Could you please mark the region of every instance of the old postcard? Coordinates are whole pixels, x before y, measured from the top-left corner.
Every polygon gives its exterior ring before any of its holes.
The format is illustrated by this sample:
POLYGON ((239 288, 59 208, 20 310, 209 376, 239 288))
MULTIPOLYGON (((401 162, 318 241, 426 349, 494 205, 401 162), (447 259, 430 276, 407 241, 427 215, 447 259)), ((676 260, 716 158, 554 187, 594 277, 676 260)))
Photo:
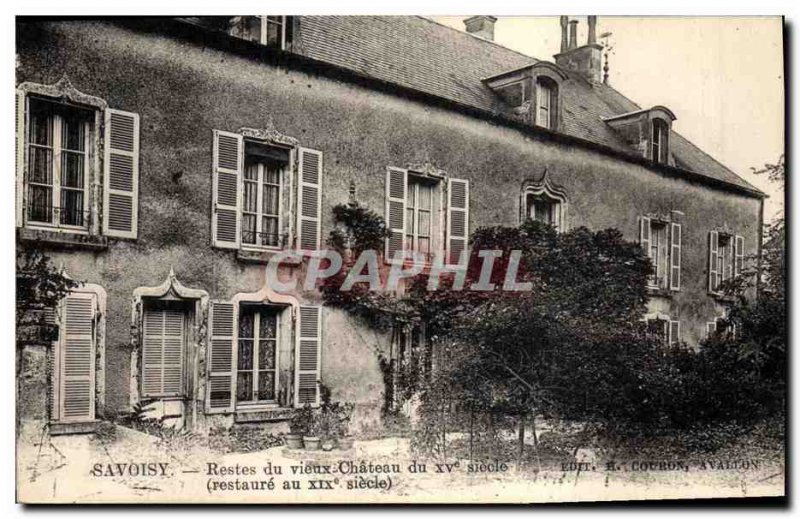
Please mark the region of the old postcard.
POLYGON ((783 20, 779 17, 685 17, 319 16, 253 16, 16 18, 16 380, 17 500, 22 503, 530 503, 785 496, 786 355, 783 20))

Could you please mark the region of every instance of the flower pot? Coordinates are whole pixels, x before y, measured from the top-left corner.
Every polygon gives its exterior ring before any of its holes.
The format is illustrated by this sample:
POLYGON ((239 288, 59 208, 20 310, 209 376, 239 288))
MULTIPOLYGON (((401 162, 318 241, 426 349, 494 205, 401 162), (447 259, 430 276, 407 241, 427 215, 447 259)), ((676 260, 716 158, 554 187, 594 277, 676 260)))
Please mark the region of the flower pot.
POLYGON ((321 447, 323 451, 330 451, 336 448, 336 440, 334 439, 327 439, 321 442, 321 447))
POLYGON ((320 444, 320 438, 315 436, 304 436, 303 441, 306 450, 319 450, 320 444))
POLYGON ((301 449, 304 445, 302 436, 298 434, 294 434, 290 433, 284 437, 287 447, 293 449, 301 449))
POLYGON ((343 437, 338 439, 338 443, 339 449, 344 450, 348 450, 353 448, 354 441, 353 437, 343 437))

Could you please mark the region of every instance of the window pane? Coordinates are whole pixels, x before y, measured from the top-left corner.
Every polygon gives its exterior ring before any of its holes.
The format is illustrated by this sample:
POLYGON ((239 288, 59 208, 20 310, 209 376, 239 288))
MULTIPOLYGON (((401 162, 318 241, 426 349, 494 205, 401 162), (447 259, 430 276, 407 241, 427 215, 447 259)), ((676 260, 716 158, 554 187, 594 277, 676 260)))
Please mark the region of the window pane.
POLYGON ((265 166, 264 179, 264 183, 275 184, 280 184, 280 178, 281 168, 271 164, 265 166))
POLYGON ((432 196, 433 186, 430 185, 420 184, 418 190, 419 188, 419 197, 418 208, 427 210, 431 210, 432 196))
POLYGON ((279 246, 280 238, 278 227, 278 217, 263 217, 262 222, 262 237, 261 244, 267 246, 279 246))
POLYGON ((30 133, 29 138, 31 143, 52 146, 52 123, 53 119, 45 114, 39 113, 31 113, 30 118, 30 133))
POLYGON ((258 368, 262 370, 267 369, 274 369, 275 365, 275 348, 276 344, 274 340, 261 340, 259 346, 259 351, 258 368))
POLYGON ((242 232, 241 238, 243 243, 248 244, 256 244, 256 215, 251 215, 245 214, 242 218, 242 232))
POLYGON ((259 372, 258 389, 258 400, 275 400, 275 375, 274 371, 265 371, 259 372))
POLYGON ((257 200, 257 182, 245 181, 243 185, 244 191, 243 207, 243 211, 254 213, 258 211, 257 200))
POLYGON ((252 372, 239 372, 237 375, 237 401, 249 401, 253 400, 253 376, 252 372))
POLYGON ((60 219, 61 223, 67 225, 80 226, 84 225, 83 216, 83 191, 69 190, 65 189, 61 191, 61 212, 60 219))
POLYGON ((426 254, 430 253, 430 239, 428 238, 424 238, 420 237, 419 239, 418 237, 418 245, 416 250, 422 253, 426 254))
POLYGON ((52 185, 52 150, 35 147, 30 147, 30 162, 28 175, 30 182, 52 185))
POLYGON ((254 312, 252 308, 245 307, 240 311, 239 328, 239 338, 254 338, 254 312))
POLYGON ((263 191, 262 210, 263 214, 268 215, 278 215, 279 203, 279 187, 272 185, 264 185, 263 191))
POLYGON ((237 368, 240 370, 252 370, 253 366, 253 351, 254 341, 251 339, 239 339, 238 360, 237 368))
POLYGON ((52 189, 47 187, 35 186, 30 186, 29 191, 30 198, 28 208, 28 219, 32 221, 41 222, 52 222, 52 189))
POLYGON ((77 188, 83 189, 84 185, 84 155, 81 153, 62 151, 62 158, 61 186, 77 188))
POLYGON ((267 309, 261 309, 260 315, 259 338, 262 339, 271 339, 276 337, 277 321, 274 311, 267 309))
POLYGON ((85 147, 84 131, 85 127, 84 123, 80 118, 73 114, 64 116, 62 127, 62 147, 69 150, 80 151, 84 151, 85 147))
POLYGON ((416 208, 416 189, 417 183, 409 176, 408 180, 407 189, 407 196, 406 200, 408 208, 416 208))
POLYGON ((419 236, 430 236, 430 232, 431 220, 430 213, 426 211, 418 211, 418 230, 417 232, 419 236))
POLYGON ((281 17, 268 17, 266 45, 271 46, 280 47, 282 42, 281 32, 282 30, 282 24, 280 21, 281 17))

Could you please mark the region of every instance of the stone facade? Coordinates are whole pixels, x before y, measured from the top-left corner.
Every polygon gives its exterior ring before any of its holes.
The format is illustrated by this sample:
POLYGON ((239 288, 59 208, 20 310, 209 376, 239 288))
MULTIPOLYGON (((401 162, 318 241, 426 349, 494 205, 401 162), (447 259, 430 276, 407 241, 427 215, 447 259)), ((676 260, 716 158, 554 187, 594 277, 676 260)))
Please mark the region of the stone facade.
MULTIPOLYGON (((238 294, 258 293, 264 286, 264 260, 212 247, 212 130, 269 129, 323 153, 321 236, 323 241, 333 227, 331 207, 349 201, 353 184, 357 201, 384 214, 387 168, 427 164, 454 178, 469 180, 469 227, 520 224, 523 187, 546 181, 566 195, 568 206, 564 227, 619 228, 630 240, 638 240, 641 215, 662 215, 682 224, 681 290, 654 293, 651 309, 681 322, 681 339, 694 346, 704 337, 707 322, 722 315, 722 303, 708 292, 708 231, 727 229, 744 238, 745 256, 759 253, 762 199, 754 192, 697 174, 683 174, 674 167, 655 165, 640 157, 625 157, 607 148, 474 115, 464 110, 428 102, 344 77, 318 73, 305 61, 254 53, 202 42, 173 28, 177 21, 158 27, 98 21, 22 21, 17 32, 17 83, 54 84, 66 76, 77 90, 105 101, 111 107, 140 115, 138 233, 136 240, 102 238, 103 243, 84 244, 63 236, 41 242, 56 264, 62 263, 72 277, 105 289, 104 405, 96 410, 101 417, 128 411, 137 400, 140 322, 135 295, 145 287, 157 287, 169 279, 179 282, 196 302, 192 340, 198 351, 192 407, 197 425, 231 424, 232 415, 205 416, 205 373, 208 309, 200 300, 229 300, 238 294)), ((322 308, 321 379, 337 399, 356 402, 359 423, 368 428, 378 423, 384 390, 378 354, 388 354, 390 338, 365 328, 342 312, 322 308)), ((320 304, 319 293, 296 293, 298 304, 320 304)), ((26 353, 23 362, 43 365, 39 350, 26 353)), ((31 230, 19 230, 19 244, 29 243, 31 230)), ((40 393, 46 386, 39 381, 29 391, 40 393)), ((37 374, 25 373, 26 381, 37 374)))

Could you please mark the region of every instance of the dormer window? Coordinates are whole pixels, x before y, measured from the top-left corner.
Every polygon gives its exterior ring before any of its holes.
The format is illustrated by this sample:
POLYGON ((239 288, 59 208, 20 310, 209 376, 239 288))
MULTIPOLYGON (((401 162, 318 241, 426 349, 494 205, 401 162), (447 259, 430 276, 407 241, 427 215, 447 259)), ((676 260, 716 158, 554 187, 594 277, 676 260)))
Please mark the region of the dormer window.
POLYGON ((668 149, 669 129, 668 123, 662 119, 658 118, 652 120, 651 153, 651 159, 660 164, 667 164, 669 151, 668 149))
POLYGON ((285 16, 237 16, 232 19, 230 32, 232 36, 259 43, 268 47, 284 50, 288 49, 292 42, 291 17, 285 16))
POLYGON ((555 109, 557 102, 557 86, 552 79, 545 77, 538 77, 536 81, 536 95, 535 118, 535 125, 549 129, 556 128, 555 109))

